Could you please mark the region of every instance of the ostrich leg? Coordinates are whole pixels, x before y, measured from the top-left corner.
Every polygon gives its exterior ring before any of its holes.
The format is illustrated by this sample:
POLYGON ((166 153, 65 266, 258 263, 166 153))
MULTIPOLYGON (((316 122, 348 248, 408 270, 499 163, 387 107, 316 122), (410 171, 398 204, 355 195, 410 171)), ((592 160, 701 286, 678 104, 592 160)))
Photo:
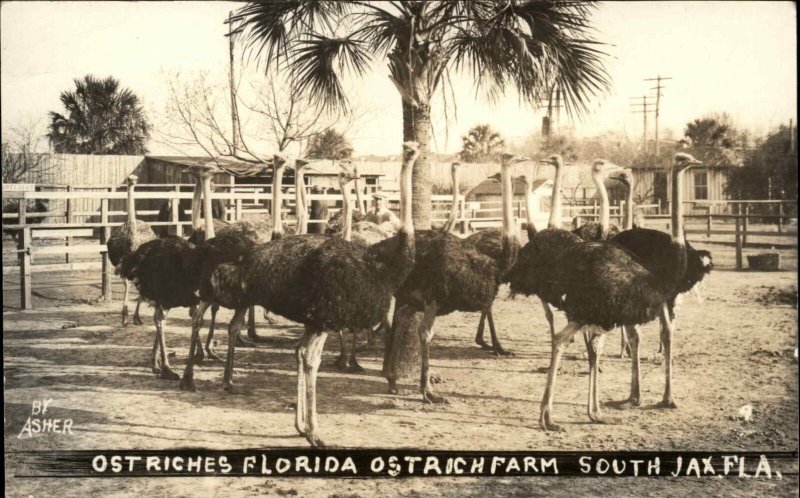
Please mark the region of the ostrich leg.
POLYGON ((628 403, 633 406, 641 406, 640 377, 640 367, 639 348, 640 338, 638 326, 634 325, 624 327, 627 338, 626 342, 629 347, 632 368, 631 379, 631 391, 628 403))
POLYGON ((545 314, 547 320, 549 325, 551 334, 551 338, 555 337, 556 332, 554 326, 554 314, 551 306, 543 300, 540 301, 543 307, 545 314))
POLYGON ((255 347, 255 342, 259 340, 259 338, 256 332, 255 319, 255 306, 248 307, 248 331, 247 333, 249 340, 243 337, 239 336, 237 340, 239 344, 237 345, 244 347, 255 347))
POLYGON ((223 380, 224 390, 234 394, 233 376, 235 351, 237 339, 240 329, 242 328, 244 316, 247 309, 236 309, 229 324, 228 331, 228 348, 223 380))
POLYGON ((122 325, 124 327, 128 325, 129 311, 128 312, 129 292, 129 282, 127 279, 123 278, 124 289, 123 306, 121 315, 122 325))
POLYGON ((486 312, 482 312, 479 323, 475 338, 475 342, 483 349, 487 350, 492 349, 483 339, 487 314, 486 312))
POLYGON ((620 327, 620 350, 619 357, 624 358, 626 354, 629 356, 631 355, 631 346, 630 346, 628 334, 625 327, 620 327))
POLYGON ((493 312, 491 308, 485 313, 488 318, 488 322, 491 336, 492 340, 492 354, 496 355, 505 356, 514 356, 513 352, 503 349, 497 336, 494 322, 493 317, 493 312))
MULTIPOLYGON (((165 310, 160 306, 156 306, 154 317, 160 359, 160 378, 168 380, 179 380, 180 378, 170 367, 165 345, 164 328, 167 316, 167 310, 165 310)), ((154 372, 157 368, 154 363, 154 372)))
POLYGON ((317 330, 306 325, 305 332, 297 347, 298 371, 298 392, 296 420, 296 426, 301 435, 305 437, 313 447, 325 447, 324 443, 317 434, 318 427, 316 405, 316 379, 324 346, 327 336, 327 332, 317 330))
POLYGON ((196 389, 193 379, 193 367, 195 362, 202 361, 202 348, 200 342, 199 332, 202 327, 204 314, 209 305, 209 302, 201 301, 192 312, 192 330, 190 351, 185 369, 179 385, 180 390, 186 390, 195 391, 196 389))
MULTIPOLYGON (((221 357, 215 352, 213 345, 213 339, 215 328, 216 319, 216 315, 219 309, 219 305, 215 304, 211 306, 211 321, 205 345, 205 350, 207 355, 210 360, 222 361, 221 357)), ((202 351, 198 348, 198 349, 202 358, 202 351)))
POLYGON ((141 296, 140 296, 138 297, 137 298, 136 305, 132 319, 132 323, 135 325, 143 325, 143 322, 140 317, 139 312, 140 307, 142 300, 141 296))
POLYGON ((430 387, 429 362, 429 346, 433 336, 433 327, 438 307, 435 301, 425 304, 424 315, 420 324, 418 331, 421 349, 421 367, 420 388, 424 403, 447 403, 446 398, 435 394, 430 387))
POLYGON ((550 430, 559 431, 563 430, 563 428, 552 422, 551 418, 553 398, 557 374, 559 369, 560 361, 566 346, 577 332, 582 328, 583 324, 576 322, 569 322, 566 327, 558 333, 553 335, 551 350, 551 362, 548 371, 548 375, 546 387, 541 404, 540 425, 546 431, 550 430))
POLYGON ((589 417, 593 422, 607 424, 616 424, 620 422, 618 419, 603 416, 599 399, 599 360, 602 354, 603 347, 605 340, 605 336, 603 331, 594 331, 589 334, 590 349, 589 350, 590 373, 589 377, 590 381, 588 412, 589 417))
POLYGON ((358 335, 357 331, 351 330, 352 339, 351 352, 348 361, 347 365, 348 371, 355 373, 361 373, 366 370, 357 362, 356 354, 358 335))
POLYGON ((658 406, 662 408, 678 408, 672 397, 672 339, 674 331, 674 326, 670 318, 670 314, 667 305, 663 305, 662 312, 660 317, 661 325, 661 342, 663 343, 665 360, 665 388, 663 398, 658 406))

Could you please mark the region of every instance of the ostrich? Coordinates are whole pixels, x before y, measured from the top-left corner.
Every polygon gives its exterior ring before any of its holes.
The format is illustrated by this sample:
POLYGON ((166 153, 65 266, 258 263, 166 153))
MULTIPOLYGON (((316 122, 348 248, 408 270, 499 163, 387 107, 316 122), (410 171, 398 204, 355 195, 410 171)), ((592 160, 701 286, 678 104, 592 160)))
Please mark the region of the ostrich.
MULTIPOLYGON (((380 322, 388 309, 391 297, 413 268, 415 236, 411 216, 411 170, 419 153, 417 143, 407 142, 404 147, 401 177, 401 227, 397 236, 366 248, 340 238, 311 234, 290 236, 260 245, 241 262, 220 266, 214 272, 210 280, 220 294, 225 294, 238 304, 228 333, 232 336, 241 324, 245 306, 255 304, 263 306, 272 312, 304 325, 305 331, 296 348, 297 366, 297 398, 295 428, 314 446, 324 446, 317 432, 316 391, 316 378, 327 333, 332 330, 369 328, 380 322)), ((230 345, 225 375, 226 386, 232 385, 233 349, 230 345)), ((193 346, 198 346, 198 336, 193 332, 192 338, 193 346)), ((190 388, 192 380, 189 376, 181 382, 190 388)))
MULTIPOLYGON (((561 186, 563 175, 563 161, 560 155, 555 154, 540 162, 554 167, 554 177, 552 191, 550 216, 547 229, 529 235, 529 242, 520 249, 517 263, 509 274, 509 278, 512 295, 522 294, 527 296, 536 295, 541 301, 552 337, 555 333, 554 320, 552 306, 558 304, 561 296, 553 288, 556 269, 562 255, 568 248, 583 242, 577 235, 561 228, 561 186)), ((609 172, 605 170, 605 163, 600 163, 597 167, 593 167, 592 175, 600 179, 609 172)))
MULTIPOLYGON (((489 312, 498 291, 501 277, 513 264, 517 256, 516 225, 512 219, 511 178, 510 168, 515 164, 528 159, 512 154, 503 154, 501 161, 501 184, 503 192, 502 258, 497 261, 481 253, 462 239, 450 233, 437 230, 425 231, 417 234, 416 260, 413 270, 396 294, 398 310, 407 305, 416 311, 424 311, 424 316, 418 330, 421 348, 421 390, 423 403, 444 403, 447 399, 434 393, 430 387, 429 368, 429 345, 433 337, 433 325, 436 317, 456 311, 489 312)), ((397 352, 390 347, 387 351, 385 365, 390 392, 397 393, 396 380, 393 375, 397 352)))
MULTIPOLYGON (((133 252, 142 244, 157 238, 156 234, 146 222, 136 219, 134 189, 138 179, 137 175, 131 174, 126 178, 127 188, 127 221, 113 229, 107 243, 109 259, 119 275, 119 265, 123 258, 133 252)), ((129 292, 129 280, 123 277, 124 291, 124 297, 121 317, 123 326, 127 326, 129 314, 128 308, 129 292)), ((132 320, 137 326, 142 324, 139 314, 139 310, 142 296, 138 296, 132 320)))
MULTIPOLYGON (((553 286, 560 296, 559 306, 567 315, 568 325, 553 337, 551 357, 546 387, 541 404, 540 424, 544 430, 561 430, 551 419, 555 383, 562 354, 567 344, 578 331, 585 327, 590 327, 589 361, 590 365, 588 415, 593 422, 612 422, 601 415, 598 387, 598 366, 605 332, 619 325, 630 327, 660 318, 662 323, 662 332, 666 353, 666 388, 660 407, 675 407, 671 394, 671 340, 673 329, 666 304, 674 296, 686 269, 686 247, 682 224, 682 189, 684 171, 700 162, 686 153, 677 153, 672 174, 672 243, 660 251, 663 264, 657 269, 651 270, 642 264, 637 257, 616 243, 602 241, 581 243, 567 249, 559 266, 553 286)), ((601 214, 601 224, 608 227, 608 210, 605 201, 601 214)), ((603 200, 607 197, 604 183, 595 179, 603 200)))
MULTIPOLYGON (((482 313, 475 338, 475 342, 484 349, 491 349, 494 355, 514 356, 513 352, 503 349, 497 337, 492 313, 490 309, 489 313, 482 313), (493 345, 487 345, 483 338, 487 318, 493 345)), ((502 257, 501 231, 496 229, 490 229, 477 232, 468 237, 466 241, 474 246, 480 252, 497 261, 502 257)), ((525 187, 524 190, 526 198, 526 229, 529 241, 537 234, 533 219, 533 204, 531 196, 532 180, 524 174, 521 178, 525 187)), ((501 278, 501 283, 509 283, 509 271, 501 278)))
MULTIPOLYGON (((178 221, 188 221, 192 219, 185 211, 191 210, 190 199, 171 199, 163 202, 160 207, 157 216, 157 221, 162 222, 168 222, 172 220, 172 211, 174 203, 178 202, 178 221)), ((212 199, 212 217, 219 222, 215 225, 218 231, 221 227, 220 222, 223 223, 226 217, 227 210, 223 201, 219 199, 212 199)), ((168 235, 168 226, 159 226, 155 231, 162 237, 168 235)), ((202 189, 196 181, 194 192, 197 192, 202 189)), ((202 232, 202 225, 196 227, 193 226, 193 234, 195 228, 202 232)), ((199 217, 204 217, 204 213, 201 211, 199 217)), ((182 232, 182 228, 178 230, 179 235, 182 232)), ((214 191, 214 186, 212 181, 212 191, 214 191)))
MULTIPOLYGON (((621 178, 627 188, 626 211, 626 230, 609 240, 620 245, 637 257, 639 262, 651 272, 666 272, 670 269, 662 267, 674 263, 664 256, 673 242, 671 237, 665 232, 633 226, 632 183, 633 178, 630 170, 625 169, 621 178)), ((677 286, 675 294, 666 302, 672 327, 675 330, 675 306, 678 295, 696 289, 698 285, 713 268, 713 260, 710 252, 703 250, 697 250, 686 240, 686 271, 677 286)), ((641 402, 639 374, 639 330, 637 325, 625 326, 621 338, 620 358, 627 350, 632 360, 632 372, 631 395, 621 406, 639 406, 641 402)), ((659 340, 659 352, 663 352, 664 340, 659 340)), ((672 362, 670 357, 667 361, 672 362)))
MULTIPOLYGON (((139 291, 140 296, 155 306, 154 320, 156 331, 152 354, 153 371, 165 379, 176 380, 180 377, 171 370, 166 352, 164 336, 164 327, 169 310, 176 307, 194 307, 198 301, 197 293, 200 283, 203 255, 196 245, 178 236, 169 236, 162 238, 157 238, 141 245, 132 253, 124 257, 118 268, 120 276, 132 281, 139 291)), ((211 213, 210 183, 211 171, 209 167, 196 167, 195 172, 201 179, 205 212, 211 213)), ((214 227, 211 217, 205 217, 205 233, 213 239, 214 227)))

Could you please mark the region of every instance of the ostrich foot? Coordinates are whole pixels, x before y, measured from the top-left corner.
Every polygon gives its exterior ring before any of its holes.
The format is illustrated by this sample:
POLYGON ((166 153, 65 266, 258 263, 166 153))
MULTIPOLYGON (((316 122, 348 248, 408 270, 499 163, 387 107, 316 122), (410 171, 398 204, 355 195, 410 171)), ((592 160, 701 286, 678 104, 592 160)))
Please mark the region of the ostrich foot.
POLYGON ((429 404, 448 404, 448 400, 443 396, 438 395, 428 390, 422 393, 423 402, 429 404))
POLYGON ((196 392, 196 387, 192 377, 188 377, 184 376, 181 380, 178 388, 182 391, 189 391, 196 392))
POLYGON ((399 390, 397 386, 397 382, 396 379, 387 379, 388 383, 388 393, 390 394, 397 395, 399 394, 399 390))
POLYGON ((599 414, 590 414, 589 417, 592 421, 599 424, 616 425, 621 424, 621 419, 614 417, 609 417, 599 414))
POLYGON ((494 349, 491 345, 487 343, 482 339, 476 339, 476 344, 482 348, 480 349, 488 350, 492 350, 494 349))
POLYGON ((140 317, 138 313, 137 313, 133 315, 132 319, 132 323, 135 325, 142 325, 144 324, 140 317))
POLYGON ((615 401, 607 403, 607 406, 619 410, 625 410, 630 409, 641 406, 641 398, 632 396, 627 399, 619 401, 615 401))
POLYGON ((549 412, 543 412, 540 418, 540 425, 544 431, 561 432, 565 432, 565 429, 561 426, 554 423, 551 419, 549 412))
POLYGON ((657 408, 671 409, 675 409, 678 407, 677 406, 674 401, 670 398, 665 398, 655 406, 659 407, 657 408))
MULTIPOLYGON (((237 334, 236 343, 236 347, 241 347, 252 348, 256 347, 255 342, 244 338, 241 334, 237 334)), ((251 339, 258 339, 258 336, 254 332, 252 336, 249 331, 247 336, 251 339)))
POLYGON ((121 317, 122 326, 124 327, 128 325, 129 314, 127 306, 123 306, 121 317))
POLYGON ((321 438, 315 434, 311 433, 305 433, 305 437, 312 447, 321 448, 325 448, 326 446, 324 442, 323 442, 321 438))
POLYGON ((180 380, 180 376, 169 368, 170 367, 162 367, 160 371, 160 378, 164 380, 180 380))
POLYGON ((335 368, 341 371, 347 371, 348 367, 348 359, 347 355, 343 354, 340 354, 340 355, 337 359, 334 364, 335 368))
POLYGON ((198 347, 195 352, 193 359, 194 363, 200 363, 204 360, 205 356, 204 352, 203 352, 202 348, 198 347))
POLYGON ((347 365, 347 371, 353 373, 361 373, 365 371, 365 370, 357 361, 357 360, 355 356, 351 356, 349 361, 347 365))
POLYGON ((206 348, 206 353, 209 360, 217 361, 220 362, 224 360, 216 353, 216 352, 213 348, 206 348))
POLYGON ((501 346, 496 346, 498 347, 493 348, 491 354, 497 356, 503 356, 512 357, 516 355, 511 351, 503 349, 501 346))

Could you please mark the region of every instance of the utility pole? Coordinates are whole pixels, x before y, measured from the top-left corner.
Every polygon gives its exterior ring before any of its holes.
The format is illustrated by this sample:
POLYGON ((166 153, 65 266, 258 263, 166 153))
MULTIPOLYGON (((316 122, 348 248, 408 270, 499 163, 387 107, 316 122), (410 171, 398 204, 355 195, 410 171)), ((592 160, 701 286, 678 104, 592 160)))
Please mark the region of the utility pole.
POLYGON ((239 151, 241 140, 241 132, 239 120, 236 92, 236 83, 234 63, 234 35, 238 34, 242 30, 239 28, 233 30, 233 25, 232 12, 229 12, 229 16, 226 22, 229 29, 226 35, 229 39, 229 77, 231 108, 232 132, 232 153, 235 157, 239 151))
POLYGON ((664 87, 660 84, 664 80, 671 80, 671 77, 663 77, 659 75, 655 78, 648 78, 644 81, 657 81, 657 86, 651 89, 656 90, 656 94, 655 117, 655 139, 654 144, 656 157, 659 153, 659 135, 658 122, 660 110, 660 97, 662 96, 661 91, 664 87))
MULTIPOLYGON (((648 113, 654 112, 652 103, 647 100, 647 95, 641 97, 642 101, 641 103, 631 102, 632 109, 631 112, 636 113, 642 113, 643 117, 643 150, 646 155, 647 151, 647 117, 648 113)), ((640 98, 638 97, 630 97, 635 100, 640 98)))
POLYGON ((542 118, 542 135, 546 137, 550 136, 557 127, 559 119, 559 109, 562 107, 561 102, 561 91, 555 89, 550 92, 547 105, 539 108, 545 108, 546 106, 547 112, 546 116, 542 118), (553 115, 555 109, 555 120, 553 115))

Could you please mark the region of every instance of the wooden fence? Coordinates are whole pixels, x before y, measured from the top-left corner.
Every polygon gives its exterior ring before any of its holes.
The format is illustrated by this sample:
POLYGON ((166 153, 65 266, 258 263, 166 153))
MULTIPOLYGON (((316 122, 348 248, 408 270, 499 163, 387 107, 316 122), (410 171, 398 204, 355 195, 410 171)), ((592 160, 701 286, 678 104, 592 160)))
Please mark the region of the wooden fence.
MULTIPOLYGON (((50 185, 38 185, 39 191, 3 191, 3 198, 19 200, 17 213, 3 213, 3 219, 16 219, 16 224, 3 224, 3 229, 19 232, 17 250, 19 261, 17 266, 3 266, 3 274, 20 273, 22 309, 31 308, 31 274, 42 272, 101 269, 103 299, 111 300, 111 268, 106 245, 113 228, 123 222, 128 213, 114 205, 125 206, 127 192, 118 190, 118 186, 89 186, 77 184, 69 187, 50 185), (45 213, 27 213, 28 201, 38 199, 62 201, 61 208, 51 209, 45 213), (64 254, 66 263, 33 265, 34 256, 64 254), (100 262, 70 261, 70 254, 99 254, 100 262), (54 238, 65 240, 65 245, 45 245, 34 242, 54 238), (97 243, 75 245, 72 238, 90 238, 97 243), (62 191, 43 191, 42 187, 58 188, 62 191), (74 206, 96 205, 97 210, 74 206), (89 199, 92 204, 80 204, 89 199), (36 218, 42 222, 31 222, 36 218)), ((758 236, 797 238, 797 231, 786 231, 787 222, 796 226, 797 218, 796 202, 731 202, 734 207, 734 214, 685 215, 686 220, 700 219, 707 223, 704 229, 690 228, 685 233, 700 235, 732 235, 736 253, 736 269, 742 269, 742 250, 758 236), (776 231, 752 231, 748 225, 753 219, 775 221, 776 231), (777 204, 777 214, 764 214, 760 208, 754 215, 754 205, 777 204), (720 223, 734 223, 733 229, 720 229, 712 224, 715 219, 720 223)), ((229 221, 239 220, 250 214, 263 214, 268 212, 271 185, 251 185, 249 193, 235 185, 236 191, 229 191, 228 185, 219 185, 211 198, 224 200, 232 209, 228 210, 229 221)), ((465 203, 463 197, 459 199, 457 223, 463 235, 476 229, 500 226, 501 218, 479 216, 483 212, 498 212, 499 202, 465 203)), ((152 200, 168 201, 193 198, 193 192, 180 192, 181 185, 154 185, 142 184, 133 196, 137 201, 152 200)), ((173 202, 169 221, 155 221, 156 210, 137 211, 137 216, 153 227, 168 226, 171 233, 181 233, 184 226, 191 226, 191 221, 179 221, 179 202, 173 202)), ((597 220, 600 207, 593 205, 564 206, 565 216, 561 222, 597 220)), ((452 195, 433 195, 432 200, 434 222, 444 222, 452 200, 452 195)), ((307 198, 335 204, 328 213, 336 212, 343 201, 341 195, 307 193, 307 198)), ((293 194, 288 196, 284 209, 288 222, 296 217, 293 194)), ((648 223, 665 223, 669 230, 669 214, 645 216, 648 223)), ((513 208, 519 221, 526 218, 524 201, 514 201, 513 208)), ((621 225, 624 205, 611 207, 611 219, 621 225)), ((786 248, 797 247, 795 242, 789 244, 769 244, 786 248)), ((398 196, 389 196, 390 205, 398 203, 398 196)), ((326 223, 327 219, 311 219, 309 223, 326 223)))

